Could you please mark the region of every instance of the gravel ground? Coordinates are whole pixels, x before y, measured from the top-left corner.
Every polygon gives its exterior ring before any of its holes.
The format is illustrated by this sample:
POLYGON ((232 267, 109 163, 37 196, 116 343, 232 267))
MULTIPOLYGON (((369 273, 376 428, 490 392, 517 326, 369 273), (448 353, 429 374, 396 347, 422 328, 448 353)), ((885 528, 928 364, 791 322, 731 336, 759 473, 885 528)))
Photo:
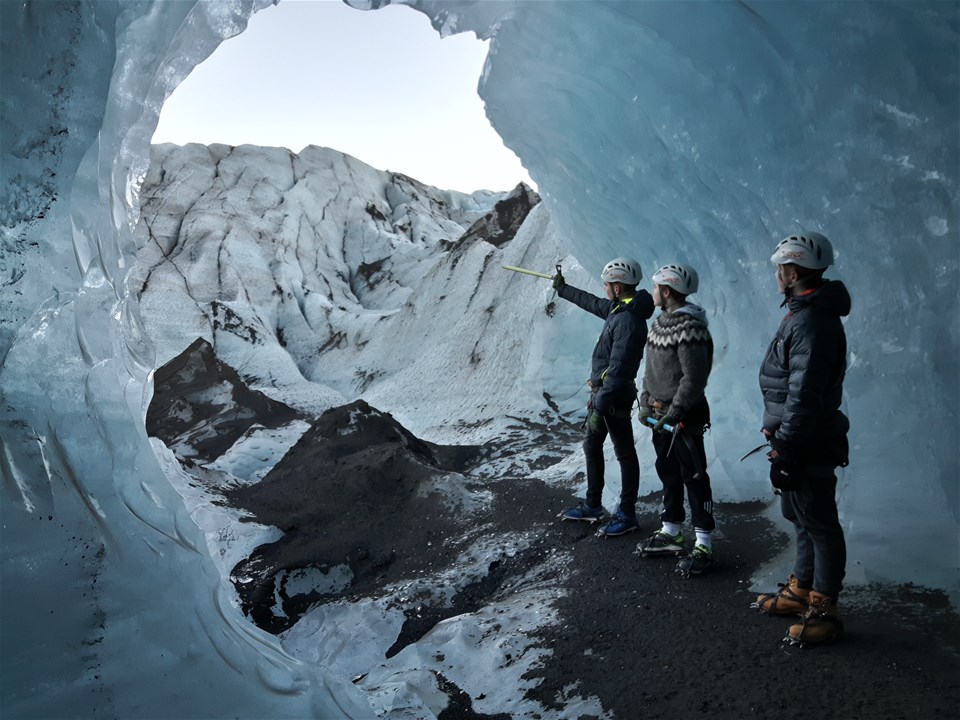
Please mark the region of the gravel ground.
MULTIPOLYGON (((608 717, 622 719, 745 718, 868 720, 960 718, 960 619, 943 591, 905 585, 848 587, 840 598, 847 632, 836 644, 801 649, 780 643, 791 620, 766 616, 748 608, 755 595, 747 589, 761 567, 790 547, 791 539, 767 519, 773 497, 739 505, 722 504, 717 508, 716 565, 707 575, 685 579, 674 572, 676 559, 637 557, 636 543, 658 527, 659 484, 656 478, 642 477, 641 531, 621 538, 598 539, 593 525, 558 521, 557 512, 576 502, 571 488, 531 479, 531 472, 557 461, 578 435, 575 426, 533 426, 520 423, 495 446, 444 448, 416 439, 389 416, 359 402, 324 413, 260 484, 218 489, 227 503, 284 532, 282 539, 259 548, 233 572, 255 581, 235 584, 246 612, 254 622, 270 632, 281 633, 311 606, 342 597, 311 592, 288 596, 280 579, 299 568, 349 565, 354 577, 343 596, 375 597, 390 585, 456 567, 458 553, 470 543, 522 532, 530 546, 490 564, 483 577, 460 588, 449 607, 417 606, 386 656, 394 655, 448 617, 474 611, 510 594, 536 568, 539 580, 555 589, 559 622, 538 631, 534 640, 552 654, 527 677, 537 681, 530 697, 550 709, 569 694, 598 697, 608 717), (439 476, 460 495, 486 498, 477 508, 456 511, 429 489, 439 476), (492 460, 503 469, 498 479, 488 479, 492 460)), ((198 346, 174 361, 158 381, 150 419, 152 433, 174 447, 195 447, 183 460, 186 469, 219 456, 254 420, 273 428, 288 420, 290 410, 246 390, 240 377, 214 359, 212 349, 198 346)), ((451 699, 440 720, 514 717, 511 706, 485 715, 474 711, 473 699, 440 673, 436 681, 451 699)))
MULTIPOLYGON (((641 532, 610 540, 596 537, 594 525, 558 521, 556 512, 577 500, 568 489, 521 477, 477 483, 492 492, 493 504, 481 513, 460 517, 412 490, 440 466, 447 470, 468 470, 519 448, 445 449, 411 441, 372 409, 358 406, 371 414, 369 428, 358 422, 356 409, 331 411, 263 484, 233 493, 232 499, 266 523, 286 525, 287 537, 261 551, 243 568, 246 576, 256 567, 264 577, 312 558, 350 558, 357 579, 347 593, 360 598, 422 570, 451 565, 460 546, 439 541, 467 524, 482 525, 487 536, 523 531, 534 539, 529 549, 492 566, 488 576, 458 592, 452 607, 422 609, 412 614, 388 656, 420 638, 440 620, 479 608, 546 558, 563 552, 571 558, 556 578, 560 624, 537 634, 538 643, 552 650, 551 660, 530 675, 540 682, 530 696, 549 708, 573 685, 578 695, 597 697, 613 717, 674 720, 694 716, 722 720, 769 714, 783 720, 817 717, 843 719, 960 718, 960 620, 943 592, 908 586, 850 587, 841 598, 846 636, 831 645, 800 649, 780 642, 792 620, 763 615, 748 607, 756 595, 747 590, 758 570, 792 542, 765 517, 769 500, 719 506, 715 547, 719 563, 708 574, 687 579, 675 573, 676 558, 639 558, 636 543, 657 528, 658 493, 641 497, 641 532), (306 499, 325 505, 333 495, 341 499, 334 516, 321 513, 306 499), (396 508, 418 522, 398 524, 396 508), (352 417, 353 436, 342 433, 347 416, 352 417), (432 533, 433 541, 424 552, 424 533, 432 533), (361 497, 375 488, 377 503, 361 497), (365 527, 361 541, 350 528, 365 527), (412 462, 412 454, 431 463, 412 462), (330 467, 345 468, 340 476, 330 467)), ((440 718, 512 718, 510 707, 495 715, 475 713, 468 695, 441 676, 452 701, 440 718)), ((271 592, 247 597, 254 618, 276 618, 261 603, 271 592)), ((292 618, 322 597, 300 597, 283 608, 292 618)), ((530 432, 525 435, 541 443, 558 434, 530 432)), ((647 477, 643 488, 657 482, 647 477)))

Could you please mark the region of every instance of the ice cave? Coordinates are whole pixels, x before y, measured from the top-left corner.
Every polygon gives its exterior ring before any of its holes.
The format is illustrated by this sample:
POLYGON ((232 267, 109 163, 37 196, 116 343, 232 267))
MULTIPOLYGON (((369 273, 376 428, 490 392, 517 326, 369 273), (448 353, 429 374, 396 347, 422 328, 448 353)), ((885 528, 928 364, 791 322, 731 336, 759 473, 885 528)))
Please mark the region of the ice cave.
MULTIPOLYGON (((410 245, 369 240, 372 225, 345 226, 340 254, 312 281, 277 254, 268 275, 244 274, 242 253, 229 280, 213 288, 216 262, 173 280, 143 270, 153 250, 142 241, 141 189, 191 162, 207 162, 246 195, 271 198, 289 171, 289 155, 238 148, 153 149, 149 144, 165 99, 221 42, 239 33, 268 0, 24 2, 0 3, 3 198, 0 204, 0 473, 2 477, 2 710, 5 717, 367 717, 386 713, 397 686, 418 687, 412 676, 383 676, 374 693, 322 656, 299 654, 245 618, 209 538, 219 532, 176 487, 177 468, 144 429, 157 369, 204 332, 193 302, 219 288, 221 306, 284 323, 286 350, 250 359, 239 343, 232 349, 286 401, 319 411, 362 398, 430 442, 482 443, 506 428, 504 418, 538 418, 549 395, 559 411, 574 412, 583 369, 579 350, 592 344, 597 327, 570 315, 563 324, 542 312, 551 288, 501 270, 503 263, 550 271, 557 262, 587 286, 609 258, 629 253, 651 274, 658 264, 679 260, 698 267, 717 352, 708 395, 715 412, 709 443, 717 499, 734 503, 769 494, 766 477, 737 459, 756 443, 760 409, 756 369, 781 313, 769 257, 778 239, 803 228, 828 234, 838 252, 831 276, 843 278, 853 299, 844 408, 851 421, 852 464, 843 471, 840 502, 850 550, 847 583, 895 582, 941 589, 958 600, 960 508, 960 307, 960 6, 955 2, 567 2, 408 0, 442 36, 471 32, 491 43, 478 88, 491 123, 537 183, 542 200, 510 244, 465 250, 455 263, 435 262, 410 245), (275 298, 294 286, 322 283, 331 302, 296 298, 311 329, 344 328, 331 355, 308 352, 307 327, 275 298), (484 308, 470 321, 457 313, 457 293, 484 308), (378 283, 353 282, 360 266, 378 283), (414 387, 433 386, 429 403, 414 387)), ((417 196, 454 209, 442 220, 408 211, 422 238, 440 239, 490 209, 501 195, 425 189, 375 172, 316 147, 300 157, 306 189, 333 196, 342 170, 386 204, 362 207, 369 224, 417 196)), ((334 643, 337 620, 313 616, 310 631, 334 643)), ((371 634, 396 631, 360 613, 353 621, 371 634)), ((346 0, 358 11, 375 12, 387 0, 346 0)), ((193 226, 198 233, 230 233, 210 220, 193 226)), ((321 224, 304 201, 301 218, 321 224)))

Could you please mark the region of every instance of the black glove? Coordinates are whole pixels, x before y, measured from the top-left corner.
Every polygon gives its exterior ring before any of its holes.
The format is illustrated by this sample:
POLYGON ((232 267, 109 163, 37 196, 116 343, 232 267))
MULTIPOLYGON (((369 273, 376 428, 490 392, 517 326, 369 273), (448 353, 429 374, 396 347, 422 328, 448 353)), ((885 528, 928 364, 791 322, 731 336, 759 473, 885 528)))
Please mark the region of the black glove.
POLYGON ((781 439, 775 435, 770 437, 771 448, 775 451, 778 458, 783 464, 796 464, 798 460, 798 455, 795 448, 792 444, 781 439))
POLYGON ((597 434, 602 432, 605 427, 605 422, 602 415, 594 408, 588 415, 587 422, 588 429, 591 434, 597 434))
POLYGON ((558 291, 566 285, 565 280, 560 270, 558 268, 556 275, 552 279, 552 283, 553 289, 558 291))
POLYGON ((776 490, 789 491, 798 490, 802 484, 803 474, 800 467, 788 462, 779 456, 770 458, 770 479, 773 486, 776 490))
POLYGON ((609 393, 596 392, 592 398, 592 406, 595 412, 599 413, 601 415, 613 414, 611 412, 612 408, 610 406, 609 393))

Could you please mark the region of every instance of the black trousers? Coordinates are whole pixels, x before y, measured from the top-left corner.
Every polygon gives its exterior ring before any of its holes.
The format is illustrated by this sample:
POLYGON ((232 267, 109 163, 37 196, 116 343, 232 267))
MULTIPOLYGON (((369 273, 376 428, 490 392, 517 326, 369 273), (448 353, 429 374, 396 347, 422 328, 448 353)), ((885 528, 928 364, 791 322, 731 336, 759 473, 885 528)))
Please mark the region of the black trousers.
POLYGON ((688 497, 693 524, 696 529, 711 531, 715 529, 712 493, 709 476, 706 470, 707 464, 702 433, 694 430, 680 429, 675 439, 671 432, 653 432, 653 443, 657 456, 656 469, 663 486, 663 510, 660 517, 661 521, 680 524, 685 521, 684 488, 688 497))
POLYGON ((629 409, 615 416, 603 416, 599 431, 591 432, 589 418, 595 411, 590 408, 583 446, 587 476, 587 489, 586 500, 588 505, 595 507, 602 504, 605 467, 603 448, 607 435, 611 439, 620 468, 621 482, 620 509, 627 514, 635 514, 639 488, 640 467, 635 442, 631 413, 629 409))
POLYGON ((781 491, 781 509, 783 517, 795 526, 797 541, 797 551, 794 573, 802 587, 807 587, 834 598, 840 593, 845 572, 846 550, 844 534, 839 521, 835 495, 837 479, 833 468, 808 468, 793 471, 803 473, 799 489, 792 491, 781 491))

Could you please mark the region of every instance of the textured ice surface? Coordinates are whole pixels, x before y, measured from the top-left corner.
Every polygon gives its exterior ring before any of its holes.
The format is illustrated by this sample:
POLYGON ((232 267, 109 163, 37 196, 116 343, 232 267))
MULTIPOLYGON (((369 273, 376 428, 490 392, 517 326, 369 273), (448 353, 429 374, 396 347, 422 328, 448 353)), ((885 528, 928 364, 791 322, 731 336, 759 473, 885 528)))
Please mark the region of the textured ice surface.
POLYGON ((296 657, 355 680, 355 685, 366 695, 372 707, 390 717, 433 718, 445 705, 445 697, 438 687, 438 675, 451 682, 472 698, 474 712, 496 714, 509 706, 512 717, 566 718, 576 711, 603 716, 599 701, 571 691, 559 710, 548 709, 535 702, 522 700, 522 692, 538 682, 524 676, 552 651, 536 644, 535 632, 557 621, 553 605, 558 597, 558 589, 545 580, 566 563, 564 555, 552 556, 517 581, 510 591, 477 611, 454 616, 435 625, 425 636, 394 654, 388 652, 404 626, 404 609, 417 611, 429 596, 431 606, 453 596, 457 590, 484 577, 489 565, 530 545, 527 537, 519 535, 501 537, 494 543, 485 541, 471 547, 459 560, 457 568, 435 577, 426 576, 390 589, 380 598, 355 602, 333 602, 317 607, 281 636, 284 648, 296 657), (330 628, 351 628, 348 635, 330 628))
MULTIPOLYGON (((847 325, 851 353, 845 407, 852 420, 852 465, 842 476, 841 507, 850 545, 851 580, 889 578, 956 588, 958 513, 958 166, 958 11, 956 3, 551 3, 424 0, 416 4, 443 34, 470 31, 493 40, 480 88, 493 124, 536 181, 546 202, 532 222, 548 224, 558 243, 542 256, 503 258, 521 265, 575 255, 586 279, 613 255, 634 254, 649 274, 658 263, 682 259, 697 267, 718 351, 711 386, 713 475, 724 497, 751 497, 763 486, 762 468, 735 462, 753 444, 760 413, 756 374, 759 358, 780 317, 768 256, 776 239, 801 227, 823 230, 839 250, 834 276, 848 283, 855 306, 847 325)), ((0 2, 3 48, 2 149, 0 360, 0 470, 3 476, 2 645, 5 716, 368 716, 370 705, 362 689, 290 656, 275 639, 255 630, 231 604, 217 560, 146 438, 142 421, 157 357, 128 276, 134 261, 140 182, 148 170, 149 144, 161 103, 183 77, 266 1, 36 4, 0 2)), ((595 337, 596 326, 572 318, 562 343, 518 308, 537 305, 523 294, 545 292, 533 279, 498 289, 518 310, 498 318, 501 341, 528 344, 527 363, 471 378, 489 386, 513 372, 536 390, 574 397, 582 372, 576 362, 595 337)), ((422 373, 449 371, 441 346, 407 375, 397 366, 367 400, 385 406, 422 373)), ((516 406, 463 409, 469 423, 492 418, 491 432, 507 428, 506 415, 530 411, 531 391, 514 396, 516 406)), ((416 431, 451 432, 431 422, 434 403, 406 402, 396 416, 416 431)), ((420 291, 426 304, 448 277, 431 275, 420 291)), ((458 353, 464 329, 454 322, 448 339, 458 353)), ((482 278, 478 258, 465 258, 475 282, 482 278)))

